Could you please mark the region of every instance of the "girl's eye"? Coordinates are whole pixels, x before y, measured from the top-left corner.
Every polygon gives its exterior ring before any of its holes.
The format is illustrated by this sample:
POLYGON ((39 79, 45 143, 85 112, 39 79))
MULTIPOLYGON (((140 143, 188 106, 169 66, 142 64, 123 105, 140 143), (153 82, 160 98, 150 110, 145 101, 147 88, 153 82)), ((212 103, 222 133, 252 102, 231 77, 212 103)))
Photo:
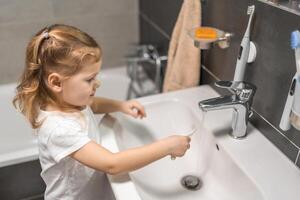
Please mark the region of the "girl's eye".
POLYGON ((85 81, 89 82, 88 83, 92 82, 95 78, 92 78, 85 81))

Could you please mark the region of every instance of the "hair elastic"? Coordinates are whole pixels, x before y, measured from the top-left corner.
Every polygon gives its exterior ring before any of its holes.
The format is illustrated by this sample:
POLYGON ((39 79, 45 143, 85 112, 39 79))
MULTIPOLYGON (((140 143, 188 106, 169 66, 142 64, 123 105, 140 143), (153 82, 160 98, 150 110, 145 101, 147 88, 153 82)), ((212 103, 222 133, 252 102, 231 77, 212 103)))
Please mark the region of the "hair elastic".
POLYGON ((44 39, 48 39, 49 37, 49 33, 47 29, 46 32, 45 30, 42 34, 42 36, 44 39))

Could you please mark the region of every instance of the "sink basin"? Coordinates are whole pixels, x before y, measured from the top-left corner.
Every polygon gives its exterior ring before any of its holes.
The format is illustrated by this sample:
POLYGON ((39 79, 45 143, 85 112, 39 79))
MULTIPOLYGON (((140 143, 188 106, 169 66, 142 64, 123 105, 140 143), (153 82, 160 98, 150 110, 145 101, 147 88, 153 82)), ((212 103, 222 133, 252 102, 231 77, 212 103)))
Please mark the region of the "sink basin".
POLYGON ((119 113, 115 113, 104 117, 100 124, 100 130, 105 134, 103 138, 103 145, 115 152, 144 145, 174 134, 184 135, 191 134, 191 147, 183 157, 172 160, 166 157, 140 169, 129 173, 129 178, 119 182, 117 177, 110 176, 112 187, 118 199, 169 200, 242 200, 258 200, 295 199, 300 197, 300 171, 257 130, 250 125, 247 138, 240 140, 233 139, 229 135, 232 114, 230 110, 223 110, 204 113, 198 108, 198 101, 219 96, 210 86, 200 86, 200 87, 142 98, 138 99, 145 107, 148 117, 141 120, 119 113), (189 189, 183 186, 182 178, 189 175, 199 178, 200 184, 197 190, 189 189), (124 197, 129 193, 129 189, 119 189, 121 184, 126 184, 132 191, 136 193, 134 198, 124 197), (278 182, 285 185, 280 190, 276 190, 278 182), (281 171, 273 171, 274 175, 269 172, 275 169, 281 171), (121 194, 122 190, 127 192, 121 194), (260 148, 258 152, 257 144, 260 148))
POLYGON ((184 157, 178 158, 174 161, 166 157, 143 168, 130 173, 130 175, 138 191, 143 199, 171 200, 191 200, 195 199, 216 200, 220 199, 227 200, 241 199, 258 200, 262 199, 262 195, 254 184, 220 146, 216 147, 217 143, 213 136, 200 122, 203 117, 202 113, 194 112, 191 107, 186 105, 178 99, 171 99, 171 100, 148 103, 144 105, 147 112, 147 118, 140 120, 121 114, 115 116, 115 122, 113 128, 116 138, 118 146, 123 150, 147 144, 168 136, 172 134, 184 134, 185 130, 190 133, 191 127, 196 126, 196 131, 191 137, 191 147, 184 157), (191 191, 184 188, 181 184, 181 178, 187 175, 193 175, 200 178, 202 182, 202 187, 196 191, 191 191))

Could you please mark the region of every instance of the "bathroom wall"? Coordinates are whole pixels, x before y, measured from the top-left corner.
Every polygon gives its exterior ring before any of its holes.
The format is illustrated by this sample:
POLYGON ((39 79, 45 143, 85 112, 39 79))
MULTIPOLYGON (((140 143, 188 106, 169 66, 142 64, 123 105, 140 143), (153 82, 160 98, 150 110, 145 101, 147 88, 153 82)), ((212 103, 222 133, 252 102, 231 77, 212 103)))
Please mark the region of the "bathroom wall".
MULTIPOLYGON (((286 132, 282 131, 278 126, 289 88, 290 82, 295 72, 295 63, 294 54, 289 45, 290 33, 296 29, 300 29, 300 16, 266 4, 256 0, 202 0, 202 17, 203 25, 216 27, 235 34, 232 40, 230 48, 223 50, 215 47, 207 51, 202 51, 202 57, 201 84, 212 84, 217 80, 232 80, 234 75, 235 65, 241 40, 248 22, 247 10, 247 6, 254 4, 256 7, 256 14, 252 34, 252 40, 257 44, 258 50, 256 62, 248 65, 246 71, 245 80, 254 83, 257 87, 257 91, 255 96, 253 105, 254 115, 251 119, 251 123, 255 125, 277 148, 285 154, 290 161, 300 167, 299 149, 300 147, 300 132, 293 128, 286 132)), ((153 0, 150 2, 146 0, 140 0, 140 37, 141 43, 152 43, 158 45, 162 51, 167 51, 169 42, 173 27, 182 4, 183 0, 163 0, 165 1, 153 0)))
POLYGON ((95 38, 104 50, 104 61, 103 68, 125 65, 124 58, 130 44, 139 42, 138 25, 138 0, 87 0, 28 0, 24 1, 10 0, 0 0, 0 6, 0 84, 12 82, 15 82, 19 76, 24 66, 25 49, 30 37, 40 29, 50 24, 57 23, 63 23, 76 26, 85 31, 95 38))

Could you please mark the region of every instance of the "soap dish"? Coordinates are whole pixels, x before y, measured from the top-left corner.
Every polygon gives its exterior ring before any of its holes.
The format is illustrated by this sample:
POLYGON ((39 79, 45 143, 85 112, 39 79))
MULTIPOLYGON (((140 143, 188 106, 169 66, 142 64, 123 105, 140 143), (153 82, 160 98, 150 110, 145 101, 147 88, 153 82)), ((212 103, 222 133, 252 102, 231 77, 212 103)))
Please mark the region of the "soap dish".
POLYGON ((210 27, 201 27, 204 28, 208 28, 213 29, 216 31, 217 35, 217 37, 213 39, 200 38, 196 38, 195 35, 195 33, 198 27, 194 27, 196 28, 193 28, 188 31, 188 35, 194 40, 194 46, 201 49, 208 49, 210 48, 212 44, 216 43, 218 44, 220 48, 228 48, 230 39, 233 35, 232 33, 229 33, 216 28, 210 27))

